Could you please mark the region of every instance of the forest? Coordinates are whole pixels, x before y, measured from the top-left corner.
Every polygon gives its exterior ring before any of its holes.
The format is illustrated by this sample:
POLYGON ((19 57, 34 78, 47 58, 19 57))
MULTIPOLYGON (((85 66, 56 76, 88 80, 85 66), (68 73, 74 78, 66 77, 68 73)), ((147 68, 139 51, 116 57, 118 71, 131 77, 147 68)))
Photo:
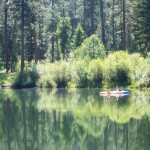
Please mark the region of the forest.
POLYGON ((0 87, 12 86, 15 87, 70 87, 102 87, 106 85, 113 86, 117 85, 121 86, 140 87, 150 88, 150 0, 2 0, 0 3, 0 65, 0 87))

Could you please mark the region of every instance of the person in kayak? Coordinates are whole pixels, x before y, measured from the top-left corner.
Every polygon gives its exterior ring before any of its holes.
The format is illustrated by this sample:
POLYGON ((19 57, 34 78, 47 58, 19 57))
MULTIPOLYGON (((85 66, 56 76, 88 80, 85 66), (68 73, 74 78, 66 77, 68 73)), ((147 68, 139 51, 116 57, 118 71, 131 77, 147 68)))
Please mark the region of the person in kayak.
POLYGON ((107 90, 106 90, 109 95, 110 93, 109 86, 108 88, 107 86, 107 90))
POLYGON ((115 90, 117 91, 121 91, 121 90, 117 85, 115 90))

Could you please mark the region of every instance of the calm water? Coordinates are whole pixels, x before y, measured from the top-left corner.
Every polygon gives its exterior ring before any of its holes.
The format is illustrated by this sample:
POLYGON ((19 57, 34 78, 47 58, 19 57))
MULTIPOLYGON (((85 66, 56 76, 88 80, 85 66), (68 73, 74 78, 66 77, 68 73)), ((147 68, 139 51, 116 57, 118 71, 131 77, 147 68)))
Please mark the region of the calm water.
POLYGON ((121 97, 101 97, 98 93, 101 89, 61 89, 57 90, 45 89, 29 89, 19 90, 1 89, 0 92, 0 150, 150 150, 150 94, 139 92, 136 93, 130 92, 130 95, 121 97))

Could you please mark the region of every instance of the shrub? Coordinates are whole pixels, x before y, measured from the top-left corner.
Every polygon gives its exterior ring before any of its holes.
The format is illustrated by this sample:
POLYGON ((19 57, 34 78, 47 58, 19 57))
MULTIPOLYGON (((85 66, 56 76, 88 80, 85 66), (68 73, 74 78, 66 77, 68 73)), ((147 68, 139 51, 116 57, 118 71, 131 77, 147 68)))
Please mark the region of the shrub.
POLYGON ((68 82, 71 82, 72 76, 72 71, 70 63, 65 61, 61 61, 59 62, 51 63, 39 64, 38 66, 38 70, 40 77, 38 83, 39 86, 44 87, 66 87, 68 86, 68 82))
POLYGON ((141 67, 142 69, 145 64, 145 61, 143 57, 138 53, 133 53, 135 54, 130 55, 130 59, 131 63, 130 67, 131 69, 131 78, 132 84, 139 85, 139 78, 141 78, 141 74, 140 76, 141 72, 141 67))
POLYGON ((39 76, 36 69, 35 65, 33 66, 32 67, 25 70, 23 71, 25 72, 19 73, 16 75, 16 79, 14 81, 13 86, 16 87, 35 87, 36 85, 37 79, 38 81, 39 76))
POLYGON ((130 65, 130 61, 128 53, 124 51, 117 51, 119 52, 115 52, 111 54, 109 54, 109 56, 105 59, 104 64, 104 81, 112 83, 114 83, 114 82, 119 85, 126 85, 130 84, 131 80, 130 74, 131 72, 130 65))
POLYGON ((134 67, 134 77, 135 77, 133 81, 136 81, 134 82, 138 81, 138 85, 142 87, 145 86, 150 87, 150 58, 149 54, 148 56, 145 60, 144 58, 139 55, 141 54, 134 54, 136 55, 132 55, 132 63, 135 64, 134 67), (134 63, 133 60, 133 56, 134 58, 134 63))
POLYGON ((89 64, 88 69, 88 76, 91 88, 92 87, 101 87, 102 86, 103 72, 103 68, 102 61, 103 60, 99 59, 94 60, 96 59, 92 60, 89 64))
MULTIPOLYGON (((150 55, 149 55, 149 57, 148 56, 146 60, 145 70, 143 75, 143 83, 144 83, 144 85, 146 85, 147 86, 150 87, 150 55)), ((149 53, 150 54, 150 53, 149 53)))
POLYGON ((68 86, 68 82, 70 82, 72 78, 71 69, 71 64, 70 66, 69 62, 63 61, 59 62, 56 62, 55 64, 56 68, 55 73, 55 77, 54 81, 56 82, 58 88, 59 87, 64 87, 68 86))
POLYGON ((75 62, 74 63, 74 69, 76 74, 75 77, 77 78, 75 78, 77 85, 78 86, 84 88, 82 87, 87 87, 89 83, 88 76, 88 65, 87 61, 83 60, 79 60, 75 62))
POLYGON ((55 72, 56 68, 55 64, 47 63, 47 62, 42 64, 38 64, 37 67, 37 68, 39 76, 38 84, 37 85, 41 87, 56 87, 57 85, 54 80, 55 76, 55 72))

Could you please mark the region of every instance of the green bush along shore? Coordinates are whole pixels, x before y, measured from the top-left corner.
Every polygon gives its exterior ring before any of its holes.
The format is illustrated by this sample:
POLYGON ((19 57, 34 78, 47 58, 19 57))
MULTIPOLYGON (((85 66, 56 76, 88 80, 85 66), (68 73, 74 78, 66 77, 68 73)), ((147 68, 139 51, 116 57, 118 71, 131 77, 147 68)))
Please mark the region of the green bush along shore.
POLYGON ((129 54, 124 51, 118 51, 109 54, 108 56, 104 58, 96 57, 93 59, 87 55, 82 59, 77 59, 71 58, 68 60, 63 60, 52 63, 44 61, 39 63, 35 65, 34 63, 26 64, 25 70, 22 74, 18 72, 6 74, 2 72, 0 74, 0 83, 1 87, 3 86, 24 87, 51 87, 49 88, 58 87, 93 87, 91 88, 106 86, 112 87, 117 85, 122 86, 129 87, 143 87, 150 88, 150 54, 147 58, 142 57, 139 53, 129 54))

